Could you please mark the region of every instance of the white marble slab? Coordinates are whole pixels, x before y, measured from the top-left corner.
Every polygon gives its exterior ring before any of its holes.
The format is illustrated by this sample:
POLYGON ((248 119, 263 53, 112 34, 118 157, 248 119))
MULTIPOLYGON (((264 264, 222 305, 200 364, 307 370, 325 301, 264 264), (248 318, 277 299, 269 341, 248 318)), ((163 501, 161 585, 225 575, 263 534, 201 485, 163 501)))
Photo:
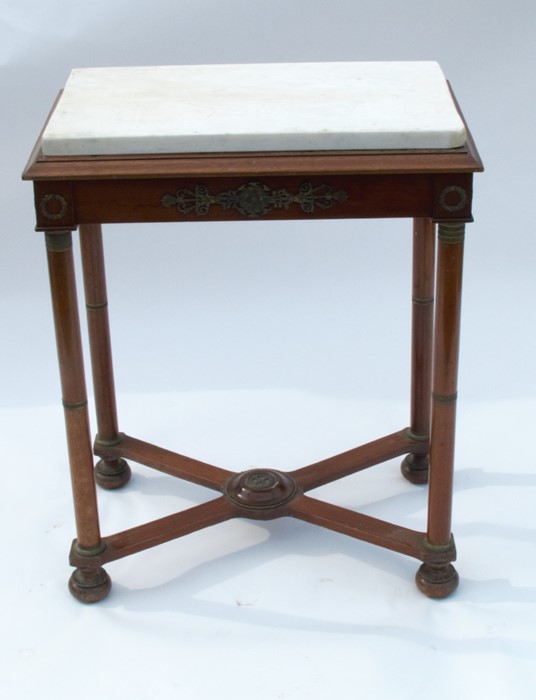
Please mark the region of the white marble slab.
POLYGON ((463 146, 466 141, 465 129, 452 101, 443 73, 436 62, 350 62, 346 63, 317 63, 91 68, 73 70, 60 100, 44 133, 42 147, 44 155, 97 155, 198 152, 384 149, 449 149, 463 146))

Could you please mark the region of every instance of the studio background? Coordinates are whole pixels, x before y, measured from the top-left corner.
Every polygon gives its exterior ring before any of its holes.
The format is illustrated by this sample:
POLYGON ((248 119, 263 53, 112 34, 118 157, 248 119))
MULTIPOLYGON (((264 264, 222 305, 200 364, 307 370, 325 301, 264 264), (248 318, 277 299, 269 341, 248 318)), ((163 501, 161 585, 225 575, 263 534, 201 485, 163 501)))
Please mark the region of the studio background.
MULTIPOLYGON (((3 0, 0 6, 1 158, 0 354, 0 450, 4 480, 0 516, 7 543, 2 610, 4 622, 0 683, 12 698, 80 695, 127 693, 132 697, 232 697, 245 691, 258 698, 355 697, 357 687, 378 697, 406 697, 433 688, 435 696, 533 698, 535 575, 534 457, 530 445, 536 411, 535 331, 536 243, 533 220, 536 8, 532 1, 344 0, 120 1, 3 0), (66 463, 58 377, 42 234, 35 233, 31 185, 19 178, 52 103, 74 67, 97 66, 363 60, 437 60, 454 88, 487 170, 474 176, 474 223, 467 227, 463 308, 454 531, 459 551, 460 589, 452 599, 437 604, 422 597, 412 584, 416 562, 296 522, 230 523, 109 566, 115 589, 109 599, 93 608, 81 607, 66 593, 67 554, 74 531, 66 463)), ((411 221, 363 221, 105 226, 110 313, 121 426, 131 434, 234 470, 263 465, 290 469, 400 428, 408 422, 411 221)), ((206 498, 204 490, 139 471, 124 493, 100 495, 105 531, 150 519, 206 498)), ((426 510, 426 493, 402 482, 396 463, 332 487, 330 497, 392 521, 419 522, 426 510)))

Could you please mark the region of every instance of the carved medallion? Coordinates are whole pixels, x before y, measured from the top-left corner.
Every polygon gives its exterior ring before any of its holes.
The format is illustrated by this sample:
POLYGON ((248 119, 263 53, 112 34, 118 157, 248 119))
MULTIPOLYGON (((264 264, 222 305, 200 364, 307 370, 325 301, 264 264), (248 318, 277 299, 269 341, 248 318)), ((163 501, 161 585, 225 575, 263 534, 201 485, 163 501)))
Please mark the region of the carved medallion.
POLYGON ((244 485, 252 490, 257 491, 272 488, 277 484, 277 480, 276 476, 273 472, 266 470, 256 470, 248 475, 244 481, 244 485))
POLYGON ((289 474, 270 469, 252 469, 245 472, 235 474, 226 485, 225 496, 235 504, 249 509, 270 510, 282 506, 293 498, 297 491, 297 485, 289 474))
POLYGON ((195 211, 196 215, 203 216, 207 214, 211 206, 220 205, 224 210, 235 209, 243 215, 252 218, 257 218, 266 214, 275 209, 287 209, 293 204, 298 204, 304 213, 313 213, 315 208, 326 209, 332 206, 334 202, 343 203, 348 199, 348 193, 342 190, 334 191, 332 187, 327 185, 319 185, 315 187, 309 182, 302 184, 296 194, 291 193, 284 189, 271 190, 267 185, 256 182, 252 182, 241 186, 235 190, 228 190, 215 194, 211 194, 206 186, 198 185, 192 190, 182 189, 177 191, 175 195, 165 194, 161 200, 161 205, 167 208, 175 206, 179 212, 186 214, 195 211))
POLYGON ((51 193, 53 194, 46 194, 41 198, 39 208, 44 217, 50 220, 59 220, 63 218, 67 212, 68 205, 66 200, 62 195, 51 193))
POLYGON ((457 212, 464 208, 467 202, 467 193, 465 189, 459 186, 448 186, 442 190, 439 197, 439 201, 442 208, 450 212, 457 212))

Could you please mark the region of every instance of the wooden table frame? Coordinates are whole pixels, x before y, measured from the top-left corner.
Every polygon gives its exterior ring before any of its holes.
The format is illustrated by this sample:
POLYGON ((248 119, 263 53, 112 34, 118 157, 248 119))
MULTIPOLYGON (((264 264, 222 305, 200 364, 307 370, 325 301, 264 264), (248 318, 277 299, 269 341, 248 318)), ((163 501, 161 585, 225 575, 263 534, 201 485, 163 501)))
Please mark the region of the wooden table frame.
POLYGON ((70 592, 81 602, 95 602, 107 596, 112 584, 103 564, 235 517, 261 519, 291 516, 421 560, 416 579, 419 589, 432 598, 447 597, 458 585, 458 575, 451 562, 457 557, 451 530, 451 515, 463 248, 465 223, 472 221, 472 176, 483 168, 471 137, 465 148, 443 151, 248 153, 97 157, 44 157, 38 142, 22 177, 34 183, 37 230, 45 233, 76 520, 76 534, 69 561, 76 568, 69 581, 70 592), (414 220, 411 408, 410 425, 400 431, 312 465, 285 473, 268 468, 236 473, 186 457, 119 432, 115 397, 101 228, 103 223, 352 218, 406 217, 414 220), (417 532, 318 500, 306 494, 309 490, 405 454, 401 472, 411 483, 430 483, 427 532, 417 532), (124 485, 131 477, 127 459, 217 491, 219 495, 209 502, 110 536, 101 537, 95 483, 110 490, 124 485), (92 449, 72 250, 72 231, 78 229, 80 237, 98 432, 92 449), (100 458, 94 469, 93 453, 100 458))

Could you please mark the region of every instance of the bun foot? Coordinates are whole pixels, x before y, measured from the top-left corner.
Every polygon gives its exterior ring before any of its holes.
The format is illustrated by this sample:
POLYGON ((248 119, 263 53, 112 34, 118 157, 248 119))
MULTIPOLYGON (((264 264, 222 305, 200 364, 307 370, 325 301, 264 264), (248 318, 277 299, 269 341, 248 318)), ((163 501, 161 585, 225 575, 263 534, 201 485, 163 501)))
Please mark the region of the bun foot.
POLYGON ((416 575, 416 584, 420 591, 430 598, 439 599, 448 597, 458 587, 459 581, 459 577, 454 567, 450 564, 423 564, 419 569, 416 575))
POLYGON ((99 460, 95 467, 95 479, 97 484, 101 487, 105 489, 111 490, 119 488, 125 485, 131 479, 131 470, 127 462, 122 458, 110 460, 99 460))
POLYGON ((96 569, 75 569, 69 580, 69 591, 78 601, 89 604, 98 602, 102 600, 107 596, 111 589, 111 579, 105 570, 100 567, 96 569))
POLYGON ((427 456, 408 454, 401 464, 401 474, 411 483, 417 485, 422 485, 428 483, 428 473, 429 461, 427 456))

